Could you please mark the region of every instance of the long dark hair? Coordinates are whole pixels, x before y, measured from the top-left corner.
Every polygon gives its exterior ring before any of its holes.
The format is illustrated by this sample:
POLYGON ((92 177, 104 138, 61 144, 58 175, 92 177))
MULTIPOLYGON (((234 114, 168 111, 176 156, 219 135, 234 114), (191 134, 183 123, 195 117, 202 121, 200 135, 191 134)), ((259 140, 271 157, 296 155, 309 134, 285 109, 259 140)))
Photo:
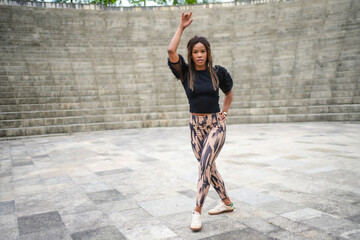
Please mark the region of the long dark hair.
POLYGON ((210 73, 214 90, 216 90, 219 84, 219 81, 217 75, 216 75, 212 65, 212 58, 210 44, 206 38, 204 37, 198 36, 194 36, 193 38, 189 40, 188 45, 187 43, 188 54, 187 59, 188 57, 189 71, 189 86, 192 91, 194 88, 194 81, 196 77, 195 65, 193 60, 192 57, 192 51, 194 46, 198 43, 202 43, 205 47, 207 53, 206 66, 210 73))

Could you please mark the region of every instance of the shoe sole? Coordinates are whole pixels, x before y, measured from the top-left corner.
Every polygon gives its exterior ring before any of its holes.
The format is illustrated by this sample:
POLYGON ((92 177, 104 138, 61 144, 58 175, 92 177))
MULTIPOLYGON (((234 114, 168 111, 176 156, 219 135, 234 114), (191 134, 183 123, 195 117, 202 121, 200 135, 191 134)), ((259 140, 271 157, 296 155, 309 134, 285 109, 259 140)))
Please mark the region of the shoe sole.
POLYGON ((202 227, 198 228, 191 228, 191 227, 189 228, 193 231, 199 231, 203 228, 202 227))
POLYGON ((212 213, 208 212, 209 215, 216 215, 227 212, 231 212, 235 209, 230 209, 232 210, 227 210, 220 212, 216 213, 212 213))

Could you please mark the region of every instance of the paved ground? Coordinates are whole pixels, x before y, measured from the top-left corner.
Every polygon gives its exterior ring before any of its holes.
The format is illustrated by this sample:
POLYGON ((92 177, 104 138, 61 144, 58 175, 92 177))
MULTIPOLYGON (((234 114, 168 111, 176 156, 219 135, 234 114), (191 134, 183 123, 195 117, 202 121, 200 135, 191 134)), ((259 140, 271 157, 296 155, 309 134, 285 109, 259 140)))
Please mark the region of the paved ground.
POLYGON ((207 239, 244 239, 248 240, 277 239, 360 239, 360 124, 324 123, 293 123, 281 124, 228 125, 227 141, 217 161, 217 166, 225 181, 229 193, 236 207, 234 212, 218 216, 209 216, 205 211, 219 202, 216 193, 211 190, 206 201, 203 217, 203 231, 194 234, 189 228, 191 211, 195 203, 197 171, 197 163, 191 151, 188 127, 169 128, 135 129, 101 132, 81 133, 68 136, 55 136, 0 142, 0 239, 91 239, 207 239))

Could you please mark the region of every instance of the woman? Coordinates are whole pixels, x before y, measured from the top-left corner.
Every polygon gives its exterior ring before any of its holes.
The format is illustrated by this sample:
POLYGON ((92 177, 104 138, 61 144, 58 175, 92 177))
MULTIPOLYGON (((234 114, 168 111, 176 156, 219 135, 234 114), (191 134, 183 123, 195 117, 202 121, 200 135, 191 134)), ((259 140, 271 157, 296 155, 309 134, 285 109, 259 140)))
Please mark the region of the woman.
POLYGON ((218 66, 213 67, 210 45, 206 38, 196 36, 189 41, 187 47, 188 51, 187 64, 182 56, 177 53, 177 49, 183 32, 193 21, 191 18, 192 13, 182 14, 180 24, 169 45, 168 50, 168 64, 176 78, 180 79, 189 101, 190 107, 190 119, 189 123, 191 135, 191 143, 195 156, 199 162, 199 176, 197 190, 196 206, 192 214, 192 221, 190 227, 193 231, 198 231, 202 229, 201 220, 201 211, 208 191, 211 184, 217 192, 222 200, 219 205, 209 211, 210 215, 233 211, 234 207, 229 197, 226 192, 224 183, 221 176, 216 168, 215 160, 219 153, 225 141, 226 126, 225 122, 228 110, 232 101, 232 89, 233 83, 230 75, 225 68, 218 66), (223 109, 221 112, 219 106, 219 87, 225 94, 223 109))

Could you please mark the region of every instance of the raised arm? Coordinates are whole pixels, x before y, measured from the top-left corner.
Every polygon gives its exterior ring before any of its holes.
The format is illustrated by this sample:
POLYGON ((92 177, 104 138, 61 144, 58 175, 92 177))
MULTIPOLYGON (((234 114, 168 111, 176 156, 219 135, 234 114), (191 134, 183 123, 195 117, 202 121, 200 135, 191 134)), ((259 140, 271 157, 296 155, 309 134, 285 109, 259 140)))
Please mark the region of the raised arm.
POLYGON ((168 55, 171 62, 174 63, 179 61, 179 57, 177 53, 177 50, 182 34, 186 27, 187 27, 192 23, 193 19, 190 19, 192 14, 192 12, 188 13, 185 13, 187 14, 182 13, 180 24, 178 28, 170 42, 169 46, 168 47, 168 55))

